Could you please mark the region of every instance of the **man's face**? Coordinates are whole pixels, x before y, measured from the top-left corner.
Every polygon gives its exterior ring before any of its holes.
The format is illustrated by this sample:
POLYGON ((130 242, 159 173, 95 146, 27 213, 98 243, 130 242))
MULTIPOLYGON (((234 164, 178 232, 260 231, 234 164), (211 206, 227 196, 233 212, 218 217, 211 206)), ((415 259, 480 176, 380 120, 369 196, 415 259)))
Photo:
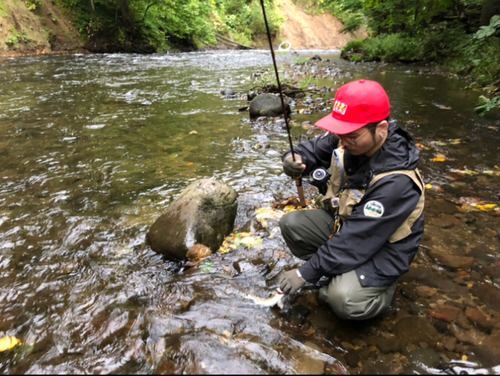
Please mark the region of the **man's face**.
POLYGON ((385 140, 385 137, 387 133, 387 121, 382 121, 375 128, 369 129, 366 126, 354 132, 345 135, 339 136, 342 142, 342 146, 352 155, 357 156, 361 155, 372 156, 381 146, 385 140))

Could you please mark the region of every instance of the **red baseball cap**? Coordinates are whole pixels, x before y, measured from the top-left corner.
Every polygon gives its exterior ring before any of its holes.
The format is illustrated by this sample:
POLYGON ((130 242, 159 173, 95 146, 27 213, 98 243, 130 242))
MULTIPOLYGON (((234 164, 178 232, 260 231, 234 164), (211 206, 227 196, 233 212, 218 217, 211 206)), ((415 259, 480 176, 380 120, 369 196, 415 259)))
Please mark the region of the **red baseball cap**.
POLYGON ((380 84, 374 81, 366 80, 357 80, 344 85, 337 90, 334 101, 332 113, 316 122, 315 126, 319 127, 333 133, 340 135, 344 135, 354 132, 370 123, 375 123, 387 119, 390 113, 390 104, 388 96, 386 92, 380 84))

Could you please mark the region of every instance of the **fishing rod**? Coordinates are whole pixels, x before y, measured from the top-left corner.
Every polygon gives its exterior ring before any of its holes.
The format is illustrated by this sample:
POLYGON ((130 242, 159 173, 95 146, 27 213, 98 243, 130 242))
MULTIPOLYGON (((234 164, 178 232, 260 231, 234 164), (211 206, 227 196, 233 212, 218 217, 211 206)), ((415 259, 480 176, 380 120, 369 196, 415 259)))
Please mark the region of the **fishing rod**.
MULTIPOLYGON (((296 162, 294 153, 292 140, 288 118, 288 116, 285 105, 281 86, 274 52, 269 28, 265 11, 264 0, 260 0, 261 5, 263 13, 268 38, 275 72, 277 83, 284 115, 289 142, 293 161, 296 162)), ((295 178, 299 199, 300 204, 302 207, 306 207, 306 205, 302 183, 302 178, 300 177, 296 179, 295 178)))

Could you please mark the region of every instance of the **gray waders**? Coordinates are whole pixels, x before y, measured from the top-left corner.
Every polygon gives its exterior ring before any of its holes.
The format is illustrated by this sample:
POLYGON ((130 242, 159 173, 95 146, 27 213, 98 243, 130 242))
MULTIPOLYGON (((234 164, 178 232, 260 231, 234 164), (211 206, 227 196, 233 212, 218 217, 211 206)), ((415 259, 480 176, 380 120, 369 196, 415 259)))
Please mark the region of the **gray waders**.
MULTIPOLYGON (((319 293, 319 298, 330 306, 336 315, 344 319, 359 320, 368 319, 389 311, 398 283, 385 287, 364 287, 360 285, 355 269, 345 274, 334 276, 327 286, 320 288, 319 293)), ((294 255, 304 260, 309 260, 330 237, 333 233, 335 218, 328 212, 322 209, 291 212, 280 219, 280 227, 286 243, 294 255)))

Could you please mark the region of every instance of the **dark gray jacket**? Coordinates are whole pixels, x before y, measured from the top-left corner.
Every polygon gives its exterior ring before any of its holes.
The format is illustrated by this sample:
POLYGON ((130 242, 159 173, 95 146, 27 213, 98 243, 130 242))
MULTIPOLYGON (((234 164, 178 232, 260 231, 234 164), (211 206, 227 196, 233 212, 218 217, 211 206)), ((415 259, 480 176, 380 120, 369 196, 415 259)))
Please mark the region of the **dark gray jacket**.
MULTIPOLYGON (((298 269, 308 282, 316 282, 323 276, 336 276, 355 269, 359 280, 362 286, 387 286, 395 282, 400 276, 408 271, 417 251, 424 229, 424 214, 419 218, 411 228, 412 234, 398 242, 389 243, 388 239, 408 217, 414 210, 420 197, 421 191, 408 176, 397 174, 386 176, 369 188, 371 177, 384 172, 398 170, 412 170, 418 167, 419 152, 409 134, 391 121, 389 127, 388 137, 382 148, 369 158, 362 156, 357 157, 345 152, 345 170, 350 176, 346 184, 351 189, 366 189, 365 195, 344 223, 339 233, 327 241, 310 260, 298 269), (363 209, 366 203, 373 200, 383 204, 384 212, 380 218, 365 216, 363 209)), ((294 151, 300 154, 303 162, 306 166, 305 175, 320 166, 330 168, 332 151, 338 146, 338 137, 329 133, 298 146, 294 151)))

